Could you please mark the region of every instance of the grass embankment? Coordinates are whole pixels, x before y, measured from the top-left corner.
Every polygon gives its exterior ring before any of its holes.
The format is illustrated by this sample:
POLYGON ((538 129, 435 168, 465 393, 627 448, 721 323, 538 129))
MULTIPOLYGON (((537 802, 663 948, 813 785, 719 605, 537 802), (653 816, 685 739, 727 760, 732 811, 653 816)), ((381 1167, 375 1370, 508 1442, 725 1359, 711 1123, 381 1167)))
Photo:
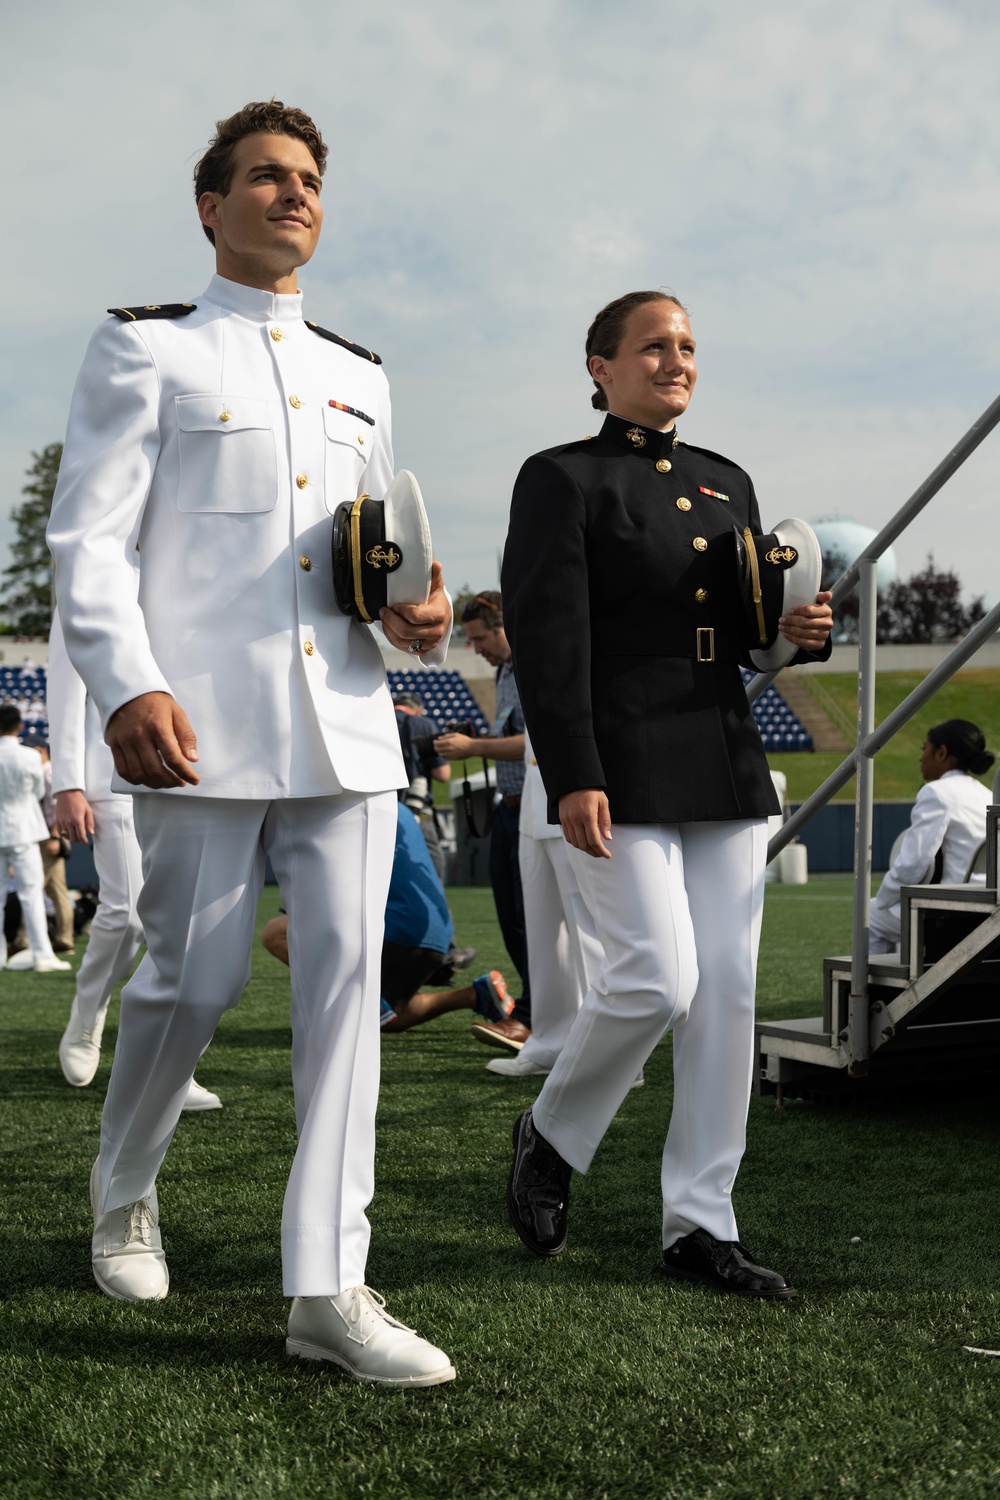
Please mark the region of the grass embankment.
MULTIPOLYGON (((928 728, 955 717, 971 720, 983 729, 989 747, 1000 748, 1000 669, 968 669, 957 673, 875 757, 875 798, 913 800, 921 783, 917 760, 928 728)), ((857 712, 857 674, 832 673, 800 676, 853 745, 857 712)), ((804 801, 844 759, 836 754, 773 753, 767 756, 772 769, 783 771, 788 779, 788 800, 804 801)), ((921 672, 880 672, 876 681, 876 723, 881 723, 928 674, 921 672)), ((854 779, 841 788, 835 800, 853 800, 854 779)))
MULTIPOLYGON (((470 1041, 462 1015, 384 1041, 371 1278, 395 1311, 451 1351, 460 1379, 431 1392, 385 1393, 358 1386, 330 1370, 286 1363, 278 1249, 280 1207, 294 1134, 288 1063, 288 975, 258 949, 252 982, 238 1010, 226 1015, 198 1075, 226 1101, 221 1113, 183 1118, 159 1182, 172 1292, 164 1303, 139 1307, 105 1300, 90 1281, 86 1192, 111 1048, 92 1088, 75 1092, 62 1083, 55 1052, 73 989, 68 976, 0 975, 4 1207, 0 1493, 22 1500, 119 1495, 186 1497, 418 1497, 422 1500, 722 1500, 995 1496, 1000 1486, 1000 1361, 963 1353, 962 1344, 1000 1347, 1000 1255, 996 1231, 997 1125, 993 1100, 935 1101, 824 1111, 754 1101, 737 1197, 741 1234, 759 1257, 787 1272, 801 1292, 791 1305, 763 1306, 663 1283, 652 1273, 659 1256, 659 1156, 672 1096, 669 1042, 649 1060, 646 1087, 630 1093, 588 1177, 575 1180, 569 1251, 552 1263, 530 1260, 507 1225, 503 1206, 511 1121, 537 1091, 484 1073, 488 1052, 470 1041)), ((762 1015, 817 1011, 822 955, 845 950, 850 922, 849 881, 831 879, 800 888, 768 887, 760 991, 762 1015)), ((477 943, 483 968, 504 963, 488 891, 453 891, 460 941, 477 943)), ((276 892, 266 892, 260 917, 274 911, 276 892)))

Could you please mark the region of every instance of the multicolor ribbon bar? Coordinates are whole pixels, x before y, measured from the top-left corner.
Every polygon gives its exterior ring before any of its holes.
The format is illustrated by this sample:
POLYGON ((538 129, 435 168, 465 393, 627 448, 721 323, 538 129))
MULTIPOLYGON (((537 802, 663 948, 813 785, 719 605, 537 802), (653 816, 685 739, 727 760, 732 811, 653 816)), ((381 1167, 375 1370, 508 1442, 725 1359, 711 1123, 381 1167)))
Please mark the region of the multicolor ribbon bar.
POLYGON ((332 399, 328 403, 330 407, 334 408, 360 419, 373 427, 375 424, 375 419, 360 410, 332 399))
POLYGON ((706 495, 720 500, 725 502, 729 502, 730 498, 729 496, 720 492, 717 492, 702 486, 698 486, 699 492, 706 495))

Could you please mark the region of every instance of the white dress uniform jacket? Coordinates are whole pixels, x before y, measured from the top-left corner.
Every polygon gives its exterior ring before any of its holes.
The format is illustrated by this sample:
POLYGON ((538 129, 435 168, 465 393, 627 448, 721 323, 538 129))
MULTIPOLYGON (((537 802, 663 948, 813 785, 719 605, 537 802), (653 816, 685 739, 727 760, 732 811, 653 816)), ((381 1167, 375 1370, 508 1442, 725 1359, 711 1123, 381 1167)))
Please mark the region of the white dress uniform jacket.
POLYGON ((45 788, 42 759, 37 751, 21 744, 13 735, 0 736, 0 850, 11 851, 49 839, 49 831, 40 804, 45 788))
POLYGON ((78 790, 83 792, 89 803, 126 799, 124 794, 112 792, 111 783, 114 776, 114 764, 111 750, 103 740, 103 731, 97 706, 69 659, 58 611, 53 619, 50 633, 47 675, 47 710, 53 793, 78 790))
MULTIPOLYGON (((317 334, 302 318, 301 294, 275 295, 215 277, 187 316, 129 321, 110 316, 91 340, 76 386, 48 536, 55 562, 57 595, 69 654, 97 705, 103 728, 117 708, 147 691, 167 691, 185 708, 198 740, 200 786, 183 788, 183 797, 265 799, 390 790, 406 782, 381 656, 368 630, 336 609, 331 578, 331 518, 338 504, 365 491, 380 499, 393 475, 388 387, 380 366, 317 334), (365 412, 375 425, 337 408, 337 402, 365 412)), ((446 642, 421 659, 435 665, 443 659, 446 642)), ((119 791, 144 791, 115 781, 119 791)))
POLYGON ((942 854, 941 884, 964 883, 971 859, 986 838, 986 812, 991 803, 991 792, 970 774, 956 769, 920 787, 911 815, 911 820, 898 854, 884 878, 874 903, 881 910, 899 906, 901 886, 924 882, 939 850, 942 854))

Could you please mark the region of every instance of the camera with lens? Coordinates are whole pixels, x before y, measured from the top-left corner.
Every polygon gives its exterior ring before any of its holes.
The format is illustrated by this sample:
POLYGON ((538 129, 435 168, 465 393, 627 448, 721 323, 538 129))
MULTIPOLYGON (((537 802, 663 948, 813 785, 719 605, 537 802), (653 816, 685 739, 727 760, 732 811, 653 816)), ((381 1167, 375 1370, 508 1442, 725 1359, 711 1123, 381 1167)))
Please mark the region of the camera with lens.
POLYGON ((445 727, 445 732, 460 734, 475 739, 479 739, 479 731, 471 720, 467 720, 449 721, 445 727))

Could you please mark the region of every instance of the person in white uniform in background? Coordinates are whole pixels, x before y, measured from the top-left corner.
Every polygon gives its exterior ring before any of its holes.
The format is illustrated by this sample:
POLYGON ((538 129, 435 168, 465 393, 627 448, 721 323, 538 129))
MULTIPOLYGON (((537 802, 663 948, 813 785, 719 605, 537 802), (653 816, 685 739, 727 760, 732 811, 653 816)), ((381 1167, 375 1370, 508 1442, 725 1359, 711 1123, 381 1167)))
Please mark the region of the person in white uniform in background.
POLYGON ((936 863, 941 862, 936 884, 964 884, 972 861, 986 837, 986 812, 992 801, 990 790, 975 778, 986 773, 994 765, 995 755, 986 750, 984 732, 971 721, 952 719, 929 729, 918 761, 925 784, 918 793, 907 832, 870 908, 870 953, 887 954, 899 946, 901 930, 900 887, 928 883, 936 873, 936 863))
MULTIPOLYGON (((58 605, 69 654, 94 700, 116 765, 115 790, 131 790, 145 878, 138 908, 148 950, 122 996, 119 1032, 91 1185, 94 1275, 104 1293, 129 1300, 161 1299, 169 1290, 155 1184, 196 1064, 225 1010, 236 1005, 249 976, 255 917, 268 855, 290 914, 292 1066, 298 1137, 282 1215, 283 1290, 293 1299, 286 1348, 291 1355, 334 1362, 365 1382, 428 1386, 456 1376, 448 1356, 390 1317, 365 1282, 379 1064, 379 988, 382 927, 395 839, 397 789, 407 783, 381 654, 369 630, 337 609, 330 567, 332 516, 362 493, 382 498, 393 476, 388 387, 377 356, 304 320, 296 272, 315 251, 323 217, 320 194, 327 149, 309 116, 273 101, 248 105, 224 122, 196 168, 195 193, 202 226, 214 246, 217 273, 196 302, 115 309, 91 340, 74 395, 49 531, 58 605)), ((452 610, 436 563, 427 604, 380 610, 390 643, 436 665, 444 658, 452 610)))
MULTIPOLYGON (((44 790, 43 764, 39 752, 19 743, 18 736, 24 727, 19 708, 10 702, 0 706, 0 872, 3 888, 6 893, 8 870, 12 871, 16 890, 20 901, 29 946, 23 955, 16 955, 8 967, 40 972, 67 971, 72 967, 54 954, 48 934, 43 895, 44 876, 40 844, 50 836, 40 803, 44 790)), ((0 919, 0 970, 8 966, 6 940, 0 919)))
MULTIPOLYGON (((99 886, 99 904, 91 923, 88 945, 77 974, 75 996, 59 1049, 60 1066, 67 1082, 76 1087, 88 1086, 96 1075, 109 1002, 114 987, 130 972, 142 944, 142 928, 136 911, 142 883, 141 855, 133 824, 131 796, 111 790, 114 767, 111 753, 103 739, 97 708, 69 659, 57 613, 50 632, 47 683, 47 705, 57 828, 75 842, 86 844, 92 839, 99 886)), ((222 1108, 221 1098, 191 1079, 183 1110, 200 1111, 222 1108)))
POLYGON ((543 1076, 549 1072, 560 1054, 584 997, 601 969, 603 953, 593 920, 583 900, 560 825, 547 822, 547 797, 529 738, 525 735, 525 774, 520 807, 519 863, 524 901, 525 928, 532 1000, 532 1033, 514 1057, 496 1057, 486 1064, 487 1071, 509 1077, 543 1076))

